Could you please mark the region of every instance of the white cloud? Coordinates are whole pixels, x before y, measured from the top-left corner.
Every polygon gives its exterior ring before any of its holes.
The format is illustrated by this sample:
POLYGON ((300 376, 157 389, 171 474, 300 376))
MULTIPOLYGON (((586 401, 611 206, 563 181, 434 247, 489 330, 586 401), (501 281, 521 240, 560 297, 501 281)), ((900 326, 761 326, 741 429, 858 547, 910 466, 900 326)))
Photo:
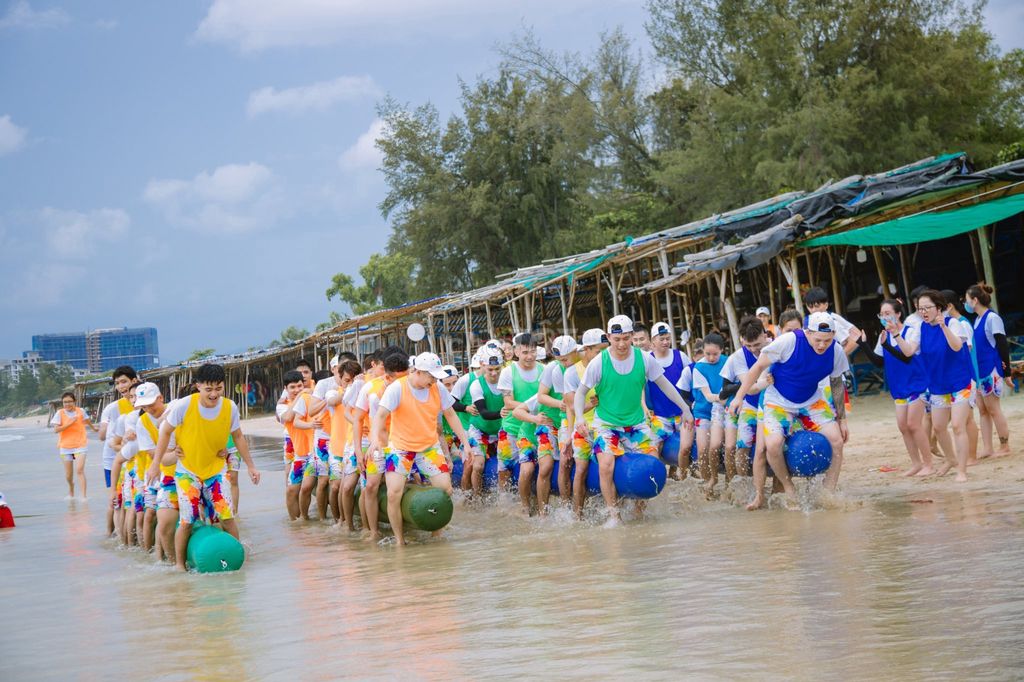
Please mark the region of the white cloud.
POLYGON ((250 94, 247 105, 247 113, 250 118, 264 113, 279 111, 291 113, 300 113, 308 111, 325 111, 338 102, 378 97, 383 93, 369 76, 344 76, 331 80, 280 90, 267 86, 254 91, 250 94))
POLYGON ((0 116, 0 156, 14 152, 22 147, 27 136, 27 130, 14 124, 9 115, 0 116))
POLYGON ((84 259, 93 255, 96 246, 101 243, 112 243, 126 234, 131 222, 130 216, 124 210, 105 208, 86 212, 46 207, 38 212, 38 219, 43 228, 49 252, 61 258, 70 259, 84 259))
POLYGON ((339 159, 339 166, 345 170, 376 169, 382 164, 382 153, 376 146, 376 140, 384 134, 385 123, 380 119, 375 119, 370 125, 367 131, 361 134, 353 145, 343 152, 339 159))
POLYGON ((0 20, 0 29, 8 28, 15 29, 38 29, 55 28, 65 25, 70 22, 70 17, 66 12, 60 9, 49 9, 35 12, 26 0, 20 0, 11 4, 6 14, 0 20))
POLYGON ((246 164, 229 164, 218 167, 211 172, 203 171, 190 180, 172 179, 155 179, 146 184, 142 197, 161 210, 171 223, 197 229, 220 232, 243 232, 265 226, 273 222, 280 212, 280 195, 270 169, 258 163, 252 162, 246 164))

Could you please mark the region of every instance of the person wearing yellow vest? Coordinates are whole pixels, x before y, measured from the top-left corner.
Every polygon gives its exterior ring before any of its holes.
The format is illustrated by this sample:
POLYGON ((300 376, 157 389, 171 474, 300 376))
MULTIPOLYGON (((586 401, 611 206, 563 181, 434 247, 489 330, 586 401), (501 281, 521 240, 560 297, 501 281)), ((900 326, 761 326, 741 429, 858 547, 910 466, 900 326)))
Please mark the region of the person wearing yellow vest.
POLYGON ((440 449, 439 417, 443 415, 455 435, 463 445, 465 456, 473 444, 452 407, 454 399, 439 381, 447 376, 437 355, 426 352, 415 357, 409 374, 389 385, 381 398, 371 431, 371 450, 385 452, 386 481, 388 498, 388 518, 398 544, 405 545, 401 502, 407 480, 414 464, 422 476, 427 477, 432 486, 440 488, 451 496, 452 490, 450 460, 446 459, 440 449), (385 426, 390 416, 390 428, 385 426))
MULTIPOLYGON (((380 401, 387 388, 397 380, 407 375, 409 370, 409 356, 397 346, 383 350, 381 356, 383 363, 384 375, 366 385, 357 400, 357 416, 366 423, 366 431, 369 438, 366 447, 359 453, 358 462, 361 471, 362 491, 360 498, 360 508, 364 526, 369 532, 369 540, 373 542, 379 540, 379 509, 376 503, 380 483, 384 479, 386 459, 383 449, 372 449, 372 424, 379 410, 380 401)), ((390 427, 390 420, 385 419, 384 426, 385 434, 390 427)))
POLYGON ((98 432, 98 428, 91 423, 85 411, 77 407, 74 393, 66 392, 62 395, 62 409, 56 412, 50 422, 58 436, 58 446, 60 458, 63 463, 69 491, 68 499, 73 499, 75 495, 75 476, 77 475, 83 499, 87 499, 85 468, 88 443, 87 438, 87 428, 98 432))
POLYGON ((176 463, 175 478, 179 507, 179 525, 175 535, 175 559, 178 570, 185 570, 186 551, 193 523, 203 516, 211 523, 219 521, 223 529, 238 539, 238 529, 231 509, 230 490, 224 486, 225 449, 229 435, 233 436, 252 483, 258 485, 261 473, 255 467, 239 423, 239 407, 231 400, 223 397, 225 377, 224 367, 213 364, 203 364, 193 374, 197 392, 182 401, 176 401, 170 408, 161 427, 155 457, 165 464, 176 463), (176 436, 179 455, 168 450, 171 433, 176 436))
POLYGON ((582 432, 577 426, 574 404, 576 393, 580 391, 580 386, 586 367, 608 345, 607 337, 602 329, 592 328, 584 332, 581 345, 577 349, 580 358, 563 376, 564 393, 563 398, 567 406, 566 414, 568 431, 572 434, 571 442, 562 443, 565 457, 572 455, 575 466, 572 485, 573 506, 575 515, 580 519, 586 497, 586 477, 592 455, 592 426, 595 409, 598 403, 596 392, 592 389, 583 391, 585 398, 584 422, 585 428, 582 432))
MULTIPOLYGON (((147 518, 152 508, 156 516, 155 546, 157 560, 174 561, 174 540, 175 524, 178 518, 177 490, 174 481, 175 464, 164 465, 155 455, 161 428, 170 408, 177 400, 167 404, 156 384, 140 384, 136 390, 136 405, 142 412, 138 421, 138 449, 154 453, 144 476, 147 488, 145 504, 147 518)), ((167 449, 171 452, 176 451, 175 438, 172 432, 167 449)), ((148 543, 144 537, 144 547, 148 543)))
POLYGON ((300 372, 295 369, 283 374, 287 403, 278 406, 279 418, 288 432, 294 451, 293 458, 289 466, 286 493, 286 505, 290 519, 294 521, 301 517, 305 520, 309 520, 308 512, 315 480, 315 469, 310 469, 310 459, 313 455, 315 425, 312 418, 308 417, 314 407, 314 399, 300 372))
POLYGON ((132 466, 132 461, 137 445, 133 440, 126 440, 126 420, 134 414, 135 393, 137 384, 131 384, 128 389, 125 399, 132 411, 119 415, 113 420, 109 435, 109 441, 116 454, 112 466, 112 476, 117 485, 111 488, 111 503, 115 508, 115 522, 117 529, 117 536, 124 545, 136 544, 134 517, 133 505, 134 493, 132 466))
POLYGON ((537 394, 542 366, 538 365, 536 357, 536 346, 530 333, 525 332, 516 335, 513 340, 513 345, 516 361, 504 368, 499 376, 498 387, 503 396, 505 410, 497 446, 499 487, 505 490, 509 485, 513 467, 519 456, 518 439, 522 424, 513 414, 514 408, 537 394))
MULTIPOLYGON (((344 452, 349 439, 350 424, 346 412, 349 408, 344 403, 344 396, 362 370, 359 363, 353 358, 342 358, 333 369, 333 386, 329 385, 324 394, 326 410, 330 411, 328 448, 329 454, 329 502, 335 523, 340 525, 345 519, 345 513, 341 491, 345 475, 345 461, 344 452)), ((358 468, 353 465, 353 472, 358 473, 358 468)))
MULTIPOLYGON (((117 453, 113 446, 114 438, 108 432, 119 417, 131 411, 132 406, 127 397, 129 388, 138 382, 137 374, 131 366, 125 365, 117 368, 113 371, 111 381, 119 398, 111 402, 102 410, 99 427, 99 438, 104 443, 102 459, 106 485, 108 489, 114 486, 114 498, 119 495, 120 487, 116 477, 112 478, 113 463, 117 453)), ((120 535, 121 499, 113 500, 107 511, 107 533, 120 535), (115 516, 119 517, 115 523, 115 516)))
MULTIPOLYGON (((593 451, 597 458, 600 470, 600 486, 609 516, 606 527, 618 526, 617 494, 613 478, 615 459, 627 452, 649 454, 654 452, 651 431, 645 420, 642 398, 648 381, 654 382, 667 398, 681 408, 683 425, 690 429, 694 418, 689 408, 674 386, 664 377, 664 370, 652 355, 631 346, 633 327, 632 320, 623 314, 609 319, 608 330, 609 347, 588 364, 581 383, 581 389, 595 389, 599 399, 593 424, 593 451)), ((582 435, 587 431, 584 416, 587 395, 581 390, 574 395, 577 431, 582 435)))
POLYGON ((149 475, 159 434, 159 421, 165 411, 165 405, 157 384, 147 382, 137 385, 135 392, 136 396, 135 405, 138 411, 133 413, 130 420, 126 419, 126 434, 136 441, 138 450, 134 458, 134 464, 140 485, 138 494, 143 504, 135 506, 137 535, 144 550, 148 551, 154 547, 154 533, 157 514, 156 505, 157 490, 155 477, 151 480, 149 475))

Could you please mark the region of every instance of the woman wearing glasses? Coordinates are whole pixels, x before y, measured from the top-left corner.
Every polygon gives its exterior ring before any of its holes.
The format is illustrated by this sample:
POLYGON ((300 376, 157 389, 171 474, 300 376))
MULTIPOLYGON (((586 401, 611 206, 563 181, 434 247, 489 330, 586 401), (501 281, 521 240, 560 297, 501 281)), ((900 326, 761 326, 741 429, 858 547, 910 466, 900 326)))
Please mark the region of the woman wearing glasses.
POLYGON ((946 461, 938 473, 944 476, 954 465, 954 452, 957 471, 956 481, 967 482, 968 439, 966 425, 972 410, 972 395, 973 391, 972 370, 967 343, 970 332, 956 320, 945 315, 946 302, 940 292, 930 289, 919 293, 917 311, 921 318, 920 339, 916 342, 898 336, 892 337, 905 356, 912 357, 920 350, 928 378, 927 385, 932 413, 932 425, 939 443, 946 456, 946 461), (952 442, 947 428, 952 424, 953 435, 952 442))

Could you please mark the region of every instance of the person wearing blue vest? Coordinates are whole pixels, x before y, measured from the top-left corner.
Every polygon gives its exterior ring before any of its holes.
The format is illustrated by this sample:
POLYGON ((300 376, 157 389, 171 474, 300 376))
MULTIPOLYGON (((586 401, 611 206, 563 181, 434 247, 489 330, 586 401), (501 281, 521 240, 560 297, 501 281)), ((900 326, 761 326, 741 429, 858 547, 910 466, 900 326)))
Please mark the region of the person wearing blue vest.
POLYGON ((651 432, 645 420, 642 399, 647 380, 652 381, 681 409, 683 423, 688 426, 692 419, 690 409, 673 385, 664 376, 664 371, 654 357, 631 346, 633 323, 627 315, 616 315, 609 320, 607 329, 609 346, 589 363, 582 378, 580 389, 574 394, 575 429, 582 438, 588 435, 584 414, 587 404, 586 393, 593 388, 599 398, 593 425, 593 451, 598 460, 601 490, 609 516, 606 527, 618 526, 617 493, 613 478, 615 459, 627 452, 653 454, 651 432))
POLYGON ((727 360, 722 354, 725 342, 721 335, 713 332, 705 337, 703 341, 704 357, 694 364, 692 375, 693 410, 695 431, 698 450, 698 466, 704 485, 705 496, 709 499, 713 496, 718 479, 718 454, 724 440, 724 407, 719 396, 723 385, 721 373, 727 360))
MULTIPOLYGON (((648 381, 645 390, 645 399, 648 410, 653 442, 656 451, 659 455, 663 443, 673 435, 679 432, 680 438, 679 451, 680 467, 685 471, 689 461, 689 455, 694 435, 691 429, 682 430, 682 410, 668 398, 655 382, 648 381)), ((673 348, 673 338, 669 325, 663 322, 658 322, 651 327, 651 354, 663 369, 665 377, 674 387, 679 380, 684 370, 691 362, 686 353, 673 348)))
POLYGON ((974 390, 971 401, 972 410, 968 414, 966 426, 968 438, 968 450, 967 467, 977 465, 980 429, 974 416, 974 412, 980 381, 977 359, 975 353, 973 327, 971 321, 967 318, 958 295, 954 290, 940 290, 941 297, 946 301, 946 317, 950 320, 948 324, 960 337, 964 339, 967 346, 967 353, 971 367, 971 375, 974 390))
POLYGON ((832 459, 824 480, 826 490, 835 491, 843 460, 843 447, 848 437, 845 409, 845 387, 841 378, 849 366, 846 352, 835 340, 835 323, 828 312, 817 312, 809 315, 805 329, 783 334, 765 347, 755 363, 746 374, 739 390, 729 406, 730 413, 738 414, 742 408, 745 398, 766 369, 772 367, 773 383, 764 392, 762 419, 767 458, 776 478, 781 481, 787 497, 787 508, 798 509, 795 487, 789 474, 783 453, 785 439, 798 421, 804 430, 818 431, 827 437, 832 447, 832 459), (833 392, 835 409, 825 396, 820 383, 827 377, 833 392))
MULTIPOLYGON (((734 474, 746 476, 751 475, 751 449, 755 446, 758 420, 758 407, 762 385, 755 385, 745 398, 745 402, 738 414, 727 414, 725 422, 725 475, 727 486, 734 474)), ((755 363, 762 349, 768 342, 768 336, 762 321, 756 317, 746 317, 740 321, 739 330, 741 348, 728 357, 720 374, 724 381, 721 395, 725 400, 738 387, 743 377, 755 363)))
POLYGON ((920 352, 928 378, 927 385, 932 413, 932 425, 937 439, 946 456, 946 461, 938 473, 939 477, 947 474, 955 464, 958 471, 956 478, 957 482, 966 482, 969 447, 967 421, 972 412, 973 394, 972 370, 967 343, 970 332, 955 319, 945 315, 946 301, 937 290, 924 290, 918 297, 918 313, 923 320, 919 328, 920 339, 916 342, 899 337, 893 337, 905 355, 912 356, 920 352), (953 431, 952 441, 947 428, 951 424, 953 431))
POLYGON ((974 345, 978 363, 979 380, 977 389, 981 414, 981 432, 985 450, 979 457, 995 456, 1000 457, 1010 455, 1008 423, 999 403, 1005 382, 1013 387, 1009 348, 1004 322, 999 314, 990 309, 994 289, 983 281, 966 289, 965 302, 966 310, 976 315, 973 327, 974 345), (1001 445, 998 450, 993 450, 992 430, 994 425, 1001 445))
POLYGON ((881 303, 878 317, 884 327, 873 350, 884 368, 887 386, 895 403, 897 426, 902 436, 912 465, 903 476, 928 476, 934 474, 932 454, 924 421, 928 377, 919 349, 913 355, 905 355, 899 346, 899 339, 907 344, 908 349, 915 344, 919 345, 920 328, 904 324, 904 311, 902 303, 894 298, 881 303))

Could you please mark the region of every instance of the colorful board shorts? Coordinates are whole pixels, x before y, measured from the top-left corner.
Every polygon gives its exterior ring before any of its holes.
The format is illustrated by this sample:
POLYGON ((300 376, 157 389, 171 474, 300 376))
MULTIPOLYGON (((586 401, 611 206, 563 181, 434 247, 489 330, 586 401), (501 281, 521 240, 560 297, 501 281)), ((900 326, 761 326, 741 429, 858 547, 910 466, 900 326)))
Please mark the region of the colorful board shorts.
POLYGON ((170 509, 179 510, 177 488, 174 475, 169 475, 161 471, 160 485, 157 491, 156 506, 157 510, 170 509))
POLYGON ((227 483, 223 471, 207 479, 201 479, 195 474, 186 469, 179 463, 174 475, 179 505, 179 522, 184 525, 191 524, 203 518, 212 523, 217 520, 223 521, 233 519, 230 487, 227 483))
POLYGON ((308 457, 304 458, 300 458, 296 457, 287 463, 286 467, 287 477, 287 485, 292 486, 301 484, 307 464, 308 457))
POLYGON ((598 455, 605 453, 618 457, 627 453, 646 454, 653 454, 655 450, 651 432, 646 423, 641 423, 631 426, 612 426, 595 421, 594 427, 593 452, 598 455))
POLYGON ((143 502, 145 510, 157 510, 157 498, 160 486, 156 485, 152 486, 146 485, 144 488, 143 502))
POLYGON ((920 400, 924 400, 927 402, 927 392, 913 392, 904 398, 894 398, 894 404, 897 406, 908 406, 920 400))
POLYGON ((350 475, 358 472, 358 463, 357 458, 353 451, 344 455, 330 454, 328 466, 329 466, 329 480, 333 481, 342 479, 350 475))
POLYGON ((125 467, 122 466, 117 480, 115 486, 117 492, 111 499, 111 509, 118 510, 123 507, 123 490, 125 475, 125 467))
POLYGON ((973 406, 974 403, 973 392, 974 383, 972 382, 965 388, 950 394, 941 394, 929 393, 929 403, 932 409, 939 409, 950 408, 954 405, 965 403, 973 406))
POLYGON ((738 414, 734 416, 727 412, 725 426, 726 429, 735 429, 737 432, 736 443, 736 449, 746 449, 754 446, 756 439, 758 416, 758 409, 750 405, 744 401, 742 406, 738 414))
POLYGON ((809 406, 794 411, 781 406, 766 402, 758 415, 762 425, 763 433, 767 436, 774 434, 786 437, 793 430, 818 431, 824 426, 835 421, 835 417, 831 403, 823 397, 809 406))
POLYGON ((60 458, 62 462, 73 462, 79 457, 85 457, 87 454, 87 447, 78 448, 70 449, 62 448, 59 450, 60 454, 60 458))
POLYGON ((440 444, 435 444, 420 452, 400 450, 389 446, 385 448, 385 472, 390 473, 397 473, 407 478, 412 472, 414 463, 420 473, 429 478, 442 474, 450 474, 450 467, 440 448, 440 444))
POLYGON ((557 430, 545 425, 538 425, 534 432, 534 439, 520 437, 517 442, 517 447, 519 452, 517 461, 521 464, 532 462, 537 463, 541 458, 550 457, 557 462, 561 458, 560 443, 566 442, 569 434, 564 417, 561 427, 557 430))
POLYGON ((711 405, 711 414, 710 418, 694 418, 695 429, 709 429, 713 426, 725 427, 725 406, 719 403, 716 403, 711 405))
POLYGON ((488 434, 483 432, 474 425, 470 425, 467 430, 467 434, 473 442, 477 444, 471 453, 475 457, 487 457, 496 455, 498 440, 498 434, 488 434))
POLYGON ((673 435, 679 433, 682 429, 682 415, 670 416, 660 416, 653 413, 650 418, 650 426, 653 444, 657 447, 673 435))
POLYGON ((587 436, 582 436, 574 429, 572 435, 573 458, 576 460, 585 461, 591 460, 593 455, 593 440, 594 432, 592 426, 588 425, 587 436))
POLYGON ((504 471, 511 470, 518 457, 518 440, 515 435, 511 434, 502 428, 498 433, 496 452, 498 459, 498 471, 504 471))
POLYGON ((122 467, 123 478, 121 488, 122 509, 133 509, 134 493, 134 481, 135 475, 133 470, 126 463, 122 467))
POLYGON ((240 470, 240 465, 241 461, 237 448, 227 450, 226 465, 227 470, 236 472, 240 470))
POLYGON ((318 439, 314 447, 313 453, 306 458, 306 462, 303 474, 306 477, 324 477, 329 476, 329 441, 326 439, 318 439))
POLYGON ((294 459, 294 446, 289 436, 284 436, 283 457, 284 461, 289 462, 294 459))
POLYGON ((995 368, 990 375, 981 379, 977 386, 978 394, 983 397, 994 395, 1001 398, 1003 394, 1003 389, 1005 381, 995 368))

